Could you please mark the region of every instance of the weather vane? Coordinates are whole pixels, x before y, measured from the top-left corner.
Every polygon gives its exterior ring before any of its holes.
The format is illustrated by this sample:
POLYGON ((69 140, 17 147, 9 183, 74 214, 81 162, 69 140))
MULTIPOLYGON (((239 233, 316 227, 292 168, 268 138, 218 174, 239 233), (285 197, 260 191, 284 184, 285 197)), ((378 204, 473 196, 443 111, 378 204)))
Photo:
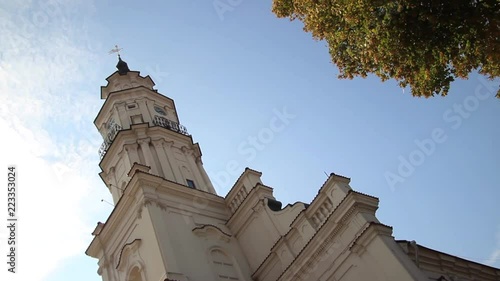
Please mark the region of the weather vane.
POLYGON ((120 57, 120 51, 124 48, 119 48, 118 45, 115 45, 115 48, 110 50, 109 53, 110 54, 117 53, 118 57, 120 57))

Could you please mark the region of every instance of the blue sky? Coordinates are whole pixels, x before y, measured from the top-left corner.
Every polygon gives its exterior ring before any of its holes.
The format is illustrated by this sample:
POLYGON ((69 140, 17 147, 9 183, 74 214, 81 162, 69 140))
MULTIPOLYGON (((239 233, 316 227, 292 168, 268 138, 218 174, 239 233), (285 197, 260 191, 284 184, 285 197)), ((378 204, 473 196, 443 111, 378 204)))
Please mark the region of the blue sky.
MULTIPOLYGON (((276 18, 270 11, 271 1, 231 1, 235 5, 221 13, 213 4, 228 4, 230 1, 161 0, 144 3, 137 1, 52 1, 3 3, 0 9, 0 26, 3 36, 0 45, 0 130, 6 132, 0 146, 0 167, 16 164, 19 170, 19 274, 1 280, 98 280, 96 260, 84 255, 96 222, 105 220, 113 207, 100 200, 113 201, 98 175, 98 149, 102 140, 92 123, 102 103, 99 90, 109 75, 115 71, 116 57, 107 53, 116 43, 123 47, 122 56, 131 69, 152 77, 159 91, 175 100, 180 119, 202 148, 204 164, 220 196, 225 194, 246 166, 263 172, 263 183, 274 188, 274 196, 284 203, 309 202, 326 179, 325 173, 334 172, 352 178, 351 186, 358 191, 376 196, 381 200, 377 216, 381 222, 393 226, 395 239, 415 240, 420 244, 455 255, 500 267, 500 188, 500 151, 494 148, 500 138, 500 128, 493 123, 500 119, 500 101, 493 97, 499 85, 473 73, 469 79, 454 82, 448 97, 413 98, 407 89, 401 90, 393 79, 382 84, 377 77, 337 80, 338 68, 330 63, 326 43, 315 41, 303 31, 301 23, 276 18), (285 112, 289 117, 280 130, 271 130, 270 120, 285 112), (252 139, 258 139, 257 147, 252 145, 252 139)), ((0 237, 3 241, 7 234, 1 227, 0 237)), ((6 194, 1 192, 0 200, 6 203, 6 194)), ((6 253, 6 244, 1 242, 0 250, 6 253)))

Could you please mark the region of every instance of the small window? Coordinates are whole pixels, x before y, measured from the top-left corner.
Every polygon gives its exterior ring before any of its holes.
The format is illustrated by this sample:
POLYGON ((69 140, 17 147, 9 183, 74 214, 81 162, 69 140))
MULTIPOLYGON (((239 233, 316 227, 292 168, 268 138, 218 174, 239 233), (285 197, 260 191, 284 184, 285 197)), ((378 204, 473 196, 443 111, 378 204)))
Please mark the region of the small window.
POLYGON ((134 109, 138 106, 135 104, 128 104, 127 107, 129 109, 134 109))
POLYGON ((187 185, 191 188, 195 189, 196 188, 195 185, 194 181, 189 179, 186 179, 187 185))

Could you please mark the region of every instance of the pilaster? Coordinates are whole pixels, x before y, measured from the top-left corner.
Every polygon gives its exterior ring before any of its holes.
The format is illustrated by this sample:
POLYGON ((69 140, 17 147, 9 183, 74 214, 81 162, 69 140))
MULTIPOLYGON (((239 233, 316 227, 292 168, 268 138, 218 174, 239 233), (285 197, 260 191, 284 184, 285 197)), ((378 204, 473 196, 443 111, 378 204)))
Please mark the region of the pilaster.
POLYGON ((115 109, 116 109, 118 113, 118 117, 120 121, 120 124, 123 129, 129 129, 130 127, 130 121, 128 117, 128 115, 126 111, 126 106, 124 102, 120 103, 118 103, 115 105, 115 109))
POLYGON ((195 162, 194 150, 183 146, 182 150, 184 153, 187 159, 196 181, 200 186, 197 188, 203 188, 203 190, 208 191, 208 190, 205 184, 198 167, 195 162))
POLYGON ((158 175, 158 170, 155 164, 154 160, 153 155, 149 146, 149 144, 151 140, 151 138, 146 138, 142 139, 139 139, 138 142, 143 153, 145 160, 147 166, 151 167, 151 170, 153 174, 158 175))
POLYGON ((130 161, 131 165, 134 163, 140 163, 140 161, 137 149, 138 149, 138 145, 137 143, 134 143, 130 144, 125 144, 124 147, 125 150, 128 158, 130 161))
POLYGON ((180 183, 185 185, 186 183, 180 171, 178 162, 177 161, 174 154, 173 155, 172 148, 175 142, 171 141, 166 141, 164 144, 165 151, 168 157, 168 161, 170 162, 175 179, 176 183, 180 183))
POLYGON ((172 168, 170 164, 166 152, 165 154, 164 143, 165 143, 164 139, 159 139, 155 140, 152 140, 152 144, 154 145, 161 167, 161 169, 165 178, 172 181, 175 181, 175 177, 173 173, 172 168))
POLYGON ((199 157, 196 157, 196 165, 197 165, 200 172, 208 189, 208 191, 214 194, 216 194, 215 188, 213 186, 208 175, 203 166, 202 159, 201 161, 201 156, 197 156, 199 157))
POLYGON ((143 117, 143 121, 146 123, 148 123, 152 124, 152 119, 150 114, 145 100, 141 100, 137 102, 141 113, 143 117))

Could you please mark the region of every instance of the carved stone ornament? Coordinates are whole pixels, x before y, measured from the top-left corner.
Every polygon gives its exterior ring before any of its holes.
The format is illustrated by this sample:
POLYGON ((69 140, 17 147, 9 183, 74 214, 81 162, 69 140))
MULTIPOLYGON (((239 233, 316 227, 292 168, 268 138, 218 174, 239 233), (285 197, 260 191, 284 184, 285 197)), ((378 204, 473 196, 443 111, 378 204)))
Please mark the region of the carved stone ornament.
POLYGON ((141 243, 141 239, 136 239, 131 242, 124 245, 121 250, 118 257, 118 261, 116 267, 119 271, 123 271, 126 270, 128 265, 131 264, 137 260, 142 260, 138 252, 141 243))
POLYGON ((184 145, 181 149, 181 150, 186 156, 190 156, 194 154, 194 150, 191 149, 185 146, 184 145))
POLYGON ((145 198, 142 203, 142 207, 141 205, 137 210, 137 217, 138 219, 142 218, 142 214, 143 208, 147 207, 148 205, 151 206, 155 206, 159 208, 164 211, 166 211, 167 207, 167 205, 163 203, 159 200, 151 198, 145 198))
POLYGON ((193 233, 199 237, 203 237, 207 240, 220 240, 224 242, 229 243, 230 241, 231 235, 227 233, 226 233, 216 226, 208 224, 205 224, 200 226, 193 228, 193 233))

